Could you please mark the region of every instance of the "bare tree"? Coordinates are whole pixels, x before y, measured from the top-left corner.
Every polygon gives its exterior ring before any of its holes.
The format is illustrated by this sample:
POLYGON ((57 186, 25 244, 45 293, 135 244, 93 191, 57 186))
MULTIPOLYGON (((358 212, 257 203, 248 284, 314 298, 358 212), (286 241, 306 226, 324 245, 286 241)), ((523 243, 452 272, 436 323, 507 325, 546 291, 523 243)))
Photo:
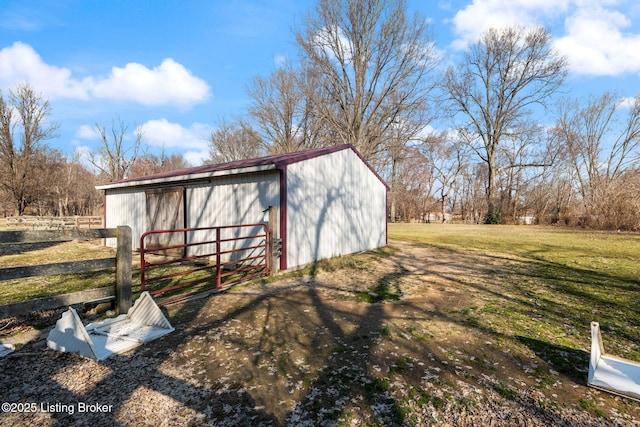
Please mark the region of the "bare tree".
POLYGON ((320 0, 314 12, 307 18, 304 30, 297 33, 296 38, 303 55, 303 66, 316 76, 318 84, 314 87, 307 86, 307 94, 313 102, 313 109, 332 130, 340 143, 352 143, 369 161, 374 161, 387 150, 388 131, 399 123, 426 122, 418 117, 426 112, 434 80, 429 77, 436 64, 433 44, 428 37, 426 21, 416 15, 411 19, 407 16, 405 2, 401 0, 320 0))
POLYGON ((458 66, 449 68, 444 79, 443 86, 465 141, 487 166, 486 194, 488 211, 486 219, 491 223, 498 218, 496 195, 497 158, 503 139, 515 137, 528 129, 527 117, 535 105, 545 105, 562 84, 567 76, 566 59, 558 55, 550 46, 551 36, 542 28, 532 28, 512 27, 501 30, 491 29, 484 33, 480 40, 464 56, 463 62, 458 66))
POLYGON ((47 181, 48 185, 42 185, 47 190, 42 192, 38 199, 38 214, 43 215, 47 214, 54 215, 69 215, 69 208, 72 197, 71 193, 75 190, 74 185, 78 177, 74 175, 74 168, 68 167, 69 165, 65 156, 61 152, 53 150, 44 157, 40 166, 42 170, 46 170, 47 174, 39 174, 41 181, 47 181))
POLYGON ((210 157, 210 161, 214 163, 218 163, 257 157, 263 154, 262 145, 262 141, 258 133, 245 121, 241 119, 237 119, 231 122, 221 119, 218 120, 217 129, 211 132, 209 143, 210 157))
POLYGON ((440 211, 443 222, 446 217, 446 204, 450 196, 453 191, 457 180, 464 167, 465 161, 465 157, 464 146, 457 141, 455 136, 455 132, 444 132, 433 136, 421 145, 421 150, 424 154, 432 169, 431 175, 433 175, 435 182, 434 188, 437 192, 437 198, 440 203, 440 211))
POLYGON ((127 134, 128 126, 119 117, 113 120, 109 135, 105 127, 96 123, 95 129, 100 139, 101 144, 96 153, 90 153, 90 162, 104 174, 109 182, 118 181, 129 177, 130 169, 138 157, 141 148, 144 132, 138 127, 134 133, 134 140, 130 144, 127 140, 127 134))
POLYGON ((640 229, 640 201, 640 168, 626 169, 623 174, 611 182, 608 187, 609 195, 601 208, 600 212, 603 219, 603 224, 606 228, 616 230, 624 229, 631 231, 639 231, 640 229))
POLYGON ((144 154, 138 157, 130 168, 130 177, 139 177, 167 171, 182 169, 189 167, 188 163, 183 156, 176 154, 172 154, 168 157, 163 150, 159 156, 152 154, 144 154))
POLYGON ((257 125, 257 129, 260 133, 267 153, 274 154, 287 153, 313 147, 314 138, 307 138, 307 130, 312 118, 308 99, 301 85, 305 82, 299 71, 293 69, 289 63, 285 68, 278 68, 267 78, 259 76, 254 79, 246 91, 252 100, 252 104, 249 109, 249 113, 257 125))
MULTIPOLYGON (((397 217, 396 210, 399 195, 402 192, 406 193, 404 184, 402 184, 402 177, 398 176, 402 174, 406 176, 406 165, 411 164, 414 168, 420 160, 427 161, 421 153, 413 147, 409 146, 408 141, 417 133, 417 129, 410 124, 406 123, 396 123, 387 130, 386 140, 385 158, 378 162, 378 169, 388 169, 388 178, 391 188, 389 203, 390 218, 391 222, 395 222, 397 217)), ((429 165, 422 165, 417 168, 422 169, 429 170, 429 165)), ((429 180, 433 175, 429 172, 426 176, 429 180)))
POLYGON ((103 200, 99 192, 95 191, 95 184, 96 176, 81 162, 82 154, 77 150, 71 158, 63 158, 60 167, 61 172, 59 182, 56 186, 57 210, 59 215, 93 215, 97 206, 102 203, 103 200))
POLYGON ((483 162, 472 164, 465 164, 460 172, 458 182, 456 188, 460 202, 461 216, 462 220, 466 222, 478 223, 481 221, 483 212, 486 212, 486 189, 482 183, 481 177, 486 176, 486 164, 483 162))
POLYGON ((42 142, 56 136, 55 132, 59 127, 58 123, 48 121, 51 115, 51 108, 49 102, 40 95, 36 93, 28 83, 18 84, 14 90, 9 90, 8 103, 0 93, 0 187, 9 194, 18 215, 22 215, 27 207, 36 199, 39 188, 39 184, 36 177, 43 172, 36 163, 42 158, 42 151, 46 149, 42 142))
POLYGON ((399 193, 405 190, 399 185, 400 183, 399 176, 405 163, 408 161, 410 155, 409 150, 404 144, 400 144, 396 138, 388 148, 388 152, 390 155, 388 159, 389 165, 389 177, 391 189, 389 196, 389 218, 390 222, 396 222, 398 216, 397 211, 399 193))
POLYGON ((432 190, 433 181, 431 173, 430 164, 421 152, 414 148, 406 148, 405 154, 395 165, 394 175, 395 177, 392 181, 392 188, 391 195, 393 203, 390 204, 390 218, 393 222, 399 218, 406 221, 418 219, 423 221, 431 207, 432 201, 430 194, 432 190))
POLYGON ((496 164, 496 187, 499 211, 503 221, 508 221, 507 214, 512 222, 518 222, 522 212, 527 209, 527 204, 522 198, 531 185, 536 185, 537 179, 546 174, 556 164, 563 151, 557 138, 551 133, 545 132, 543 127, 533 123, 522 126, 522 131, 516 133, 502 141, 502 147, 498 152, 496 164))
POLYGON ((526 191, 525 196, 537 224, 554 224, 571 225, 571 217, 572 213, 570 208, 575 198, 575 194, 572 176, 570 166, 562 163, 547 168, 543 168, 541 174, 532 180, 526 191), (569 171, 567 174, 567 167, 569 171))
MULTIPOLYGON (((587 216, 596 218, 602 214, 603 207, 608 204, 608 200, 614 197, 611 190, 621 188, 614 181, 621 179, 629 170, 639 166, 640 160, 638 150, 640 146, 640 94, 629 103, 623 102, 618 95, 606 93, 598 97, 591 97, 583 108, 577 100, 566 100, 561 104, 559 116, 555 131, 566 148, 570 164, 574 171, 587 216)), ((605 220, 601 218, 601 223, 605 220)))

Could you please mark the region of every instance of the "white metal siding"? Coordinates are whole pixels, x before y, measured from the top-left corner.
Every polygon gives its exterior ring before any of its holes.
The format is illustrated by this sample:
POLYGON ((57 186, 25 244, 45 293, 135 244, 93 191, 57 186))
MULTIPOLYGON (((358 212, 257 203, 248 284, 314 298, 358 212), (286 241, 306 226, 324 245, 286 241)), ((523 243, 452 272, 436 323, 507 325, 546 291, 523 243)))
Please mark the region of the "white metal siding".
MULTIPOLYGON (((267 222, 268 214, 264 211, 270 206, 279 206, 279 173, 275 171, 238 175, 231 175, 214 179, 210 182, 195 184, 186 184, 186 226, 195 228, 238 224, 267 222)), ((145 188, 107 190, 106 201, 106 227, 116 227, 120 225, 129 225, 132 229, 133 243, 134 249, 139 249, 139 237, 149 229, 146 223, 146 203, 145 188)), ((201 232, 198 236, 191 235, 190 238, 208 239, 212 236, 201 232)), ((115 247, 115 239, 107 239, 107 245, 115 247)), ((224 233, 223 237, 234 237, 229 233, 224 233)))
MULTIPOLYGON (((144 190, 136 189, 115 189, 106 191, 106 222, 105 226, 108 228, 114 228, 121 225, 129 225, 132 229, 133 245, 134 249, 139 249, 139 239, 142 233, 146 231, 146 213, 145 209, 146 199, 144 190)), ((107 239, 107 246, 116 247, 116 239, 107 239)))
MULTIPOLYGON (((288 267, 294 267, 325 258, 352 253, 384 246, 386 242, 386 187, 352 149, 345 149, 287 165, 287 255, 288 267)), ((270 206, 279 207, 280 195, 279 171, 275 170, 213 177, 207 182, 185 182, 186 227, 202 227, 267 222, 268 214, 264 211, 270 206)), ((106 189, 106 227, 129 225, 132 229, 135 249, 139 248, 139 236, 147 230, 145 189, 140 187, 125 189, 106 189)), ((212 233, 190 233, 188 240, 214 240, 212 233)), ((214 252, 209 248, 190 249, 190 255, 214 252)), ((222 238, 235 236, 227 234, 222 238)))
MULTIPOLYGON (((194 228, 268 222, 268 215, 266 211, 269 206, 279 206, 279 173, 275 171, 238 175, 232 175, 214 179, 211 183, 198 184, 187 187, 187 228, 194 228)), ((188 241, 211 241, 215 239, 214 231, 191 232, 188 237, 188 241)), ((197 246, 190 249, 191 255, 213 252, 213 247, 197 246)), ((233 233, 227 230, 223 230, 221 238, 238 237, 239 232, 233 233)), ((256 242, 245 241, 243 246, 254 246, 256 242)), ((254 234, 258 234, 260 228, 256 226, 254 234)), ((230 249, 232 244, 227 244, 223 249, 230 249)))
POLYGON ((187 227, 191 228, 250 223, 266 222, 268 216, 265 210, 270 206, 279 206, 279 176, 278 172, 269 171, 261 173, 234 175, 213 179, 211 183, 194 184, 187 187, 187 227))
POLYGON ((352 253, 384 246, 386 242, 386 187, 350 148, 289 165, 287 172, 287 253, 288 267, 293 267, 325 258, 352 253))

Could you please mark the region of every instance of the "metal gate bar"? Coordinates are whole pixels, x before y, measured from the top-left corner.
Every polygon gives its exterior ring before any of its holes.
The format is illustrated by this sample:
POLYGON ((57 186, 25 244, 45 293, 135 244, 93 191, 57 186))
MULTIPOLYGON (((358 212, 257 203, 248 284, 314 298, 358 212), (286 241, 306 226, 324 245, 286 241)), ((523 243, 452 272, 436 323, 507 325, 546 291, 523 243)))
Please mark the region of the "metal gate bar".
POLYGON ((164 302, 172 301, 196 293, 221 288, 223 284, 226 286, 242 281, 269 274, 268 246, 269 236, 268 224, 262 223, 227 226, 173 229, 169 230, 153 230, 143 233, 140 239, 140 258, 141 292, 145 291, 152 284, 156 284, 161 281, 169 281, 170 285, 163 288, 148 290, 153 295, 162 294, 208 282, 214 282, 213 286, 204 288, 193 292, 167 298, 164 302), (151 235, 165 233, 184 233, 185 237, 190 233, 195 237, 197 232, 215 233, 215 240, 208 239, 201 241, 186 241, 182 244, 175 244, 161 247, 155 246, 149 248, 144 240, 151 235), (174 284, 172 279, 208 270, 214 271, 215 277, 205 277, 174 284), (207 265, 196 266, 175 271, 161 271, 162 267, 169 268, 174 264, 177 268, 186 264, 206 261, 207 265), (240 234, 246 230, 248 234, 235 237, 220 238, 222 230, 229 230, 235 234, 240 234), (243 252, 249 252, 249 256, 245 256, 235 259, 223 260, 223 256, 243 252), (189 248, 197 248, 202 246, 207 253, 188 255, 189 248), (182 250, 183 256, 170 257, 167 251, 177 249, 182 250), (222 249, 224 244, 232 244, 236 242, 241 242, 230 249, 222 249), (214 246, 214 251, 208 253, 205 245, 214 246), (166 253, 159 259, 151 259, 160 252, 166 253), (260 227, 258 234, 250 228, 260 227), (243 246, 242 242, 248 242, 250 246, 243 246), (258 245, 253 241, 260 239, 258 245), (237 275, 237 279, 230 277, 237 275))

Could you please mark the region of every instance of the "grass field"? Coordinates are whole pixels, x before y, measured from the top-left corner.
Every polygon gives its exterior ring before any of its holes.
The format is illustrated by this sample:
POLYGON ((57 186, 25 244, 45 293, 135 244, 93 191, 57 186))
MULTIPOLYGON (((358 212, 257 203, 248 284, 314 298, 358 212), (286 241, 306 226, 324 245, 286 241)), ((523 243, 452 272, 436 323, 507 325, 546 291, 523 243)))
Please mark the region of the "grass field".
MULTIPOLYGON (((637 291, 640 286, 640 234, 596 232, 560 228, 440 224, 389 224, 389 239, 403 241, 456 255, 462 253, 482 253, 508 264, 514 261, 527 267, 515 277, 511 274, 503 273, 503 279, 509 286, 504 291, 517 294, 520 304, 529 304, 533 297, 540 310, 549 310, 581 322, 588 318, 601 321, 604 331, 613 326, 623 334, 640 342, 640 333, 636 330, 640 324, 639 295, 637 291)), ((100 271, 74 275, 66 275, 25 279, 18 281, 0 282, 0 304, 113 284, 113 271, 100 271)), ((24 245, 25 250, 12 254, 3 253, 0 245, 0 267, 107 257, 114 256, 113 250, 94 244, 70 242, 52 245, 24 245)), ((631 343, 622 343, 623 347, 640 358, 640 351, 631 343)), ((134 281, 139 281, 139 271, 134 267, 134 281)), ((516 305, 510 309, 516 313, 520 307, 516 305)))
POLYGON ((465 253, 481 253, 497 260, 506 268, 496 270, 497 279, 504 283, 503 292, 470 317, 469 321, 494 330, 515 335, 535 333, 541 338, 574 348, 584 346, 585 331, 591 321, 599 321, 604 334, 612 333, 615 338, 607 342, 610 351, 640 361, 640 234, 600 232, 550 227, 432 224, 390 224, 388 237, 450 253, 453 258, 465 253))
MULTIPOLYGON (((465 322, 497 332, 518 335, 534 334, 539 338, 572 348, 583 346, 585 331, 591 320, 600 321, 603 333, 615 335, 607 343, 608 351, 640 361, 640 234, 596 232, 572 229, 541 227, 439 224, 389 224, 389 240, 399 240, 447 254, 454 259, 466 254, 481 254, 497 264, 494 280, 502 284, 501 293, 493 298, 483 297, 482 306, 467 308, 465 322)), ((0 304, 110 285, 114 281, 113 270, 0 282, 0 304)), ((52 245, 24 245, 23 250, 14 254, 0 253, 0 267, 114 256, 112 250, 96 244, 69 242, 52 245)), ((134 267, 134 283, 139 293, 139 269, 134 267)), ((333 261, 339 268, 350 264, 343 259, 333 261)), ((325 262, 320 267, 333 268, 330 262, 325 262)), ((470 269, 470 277, 462 279, 472 283, 473 277, 470 269)))
POLYGON ((614 277, 623 280, 640 281, 640 234, 591 231, 575 229, 527 226, 516 226, 416 224, 391 224, 389 228, 389 238, 424 244, 439 248, 453 250, 481 251, 507 259, 515 257, 519 259, 536 263, 543 262, 584 272, 592 271, 598 274, 609 273, 614 277))
MULTIPOLYGON (((4 281, 0 281, 0 304, 5 304, 89 289, 93 289, 113 285, 115 281, 115 269, 110 269, 60 275, 33 277, 4 281)), ((98 243, 82 242, 74 242, 37 243, 19 244, 0 244, 0 267, 10 267, 26 265, 37 265, 60 262, 108 258, 115 257, 115 251, 98 243)))
MULTIPOLYGON (((166 306, 166 313, 176 331, 140 350, 108 362, 107 377, 74 386, 79 398, 89 400, 108 395, 114 405, 114 418, 131 412, 132 402, 165 401, 162 420, 181 425, 200 425, 207 419, 222 425, 232 419, 235 425, 302 425, 533 425, 639 425, 640 403, 586 387, 590 342, 590 321, 600 321, 606 352, 640 361, 639 298, 640 235, 534 227, 433 224, 390 224, 388 248, 324 261, 299 272, 243 286, 202 299, 166 306), (106 383, 119 391, 105 394, 106 383), (176 419, 177 414, 189 415, 190 421, 176 419)), ((54 400, 53 396, 69 396, 68 389, 58 384, 76 384, 79 372, 95 372, 95 364, 46 352, 34 353, 43 367, 34 372, 7 364, 5 385, 16 384, 34 401, 54 400), (48 388, 34 387, 49 375, 48 388)), ((63 248, 52 245, 49 257, 35 250, 22 252, 27 257, 56 260, 63 248)), ((26 356, 18 360, 25 366, 33 362, 26 356)), ((19 260, 0 257, 0 264, 19 260)))

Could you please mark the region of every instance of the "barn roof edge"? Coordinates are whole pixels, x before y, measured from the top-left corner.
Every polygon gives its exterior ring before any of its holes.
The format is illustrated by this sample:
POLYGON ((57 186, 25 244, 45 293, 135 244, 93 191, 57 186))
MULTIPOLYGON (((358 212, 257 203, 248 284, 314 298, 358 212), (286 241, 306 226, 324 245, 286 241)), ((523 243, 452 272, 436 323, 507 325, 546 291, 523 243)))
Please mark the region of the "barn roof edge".
POLYGON ((287 165, 307 160, 347 149, 351 149, 385 186, 388 190, 389 186, 358 150, 351 143, 333 146, 250 159, 186 168, 139 177, 131 178, 96 186, 97 190, 105 190, 162 184, 190 180, 204 179, 221 175, 238 174, 264 171, 284 168, 287 165))

